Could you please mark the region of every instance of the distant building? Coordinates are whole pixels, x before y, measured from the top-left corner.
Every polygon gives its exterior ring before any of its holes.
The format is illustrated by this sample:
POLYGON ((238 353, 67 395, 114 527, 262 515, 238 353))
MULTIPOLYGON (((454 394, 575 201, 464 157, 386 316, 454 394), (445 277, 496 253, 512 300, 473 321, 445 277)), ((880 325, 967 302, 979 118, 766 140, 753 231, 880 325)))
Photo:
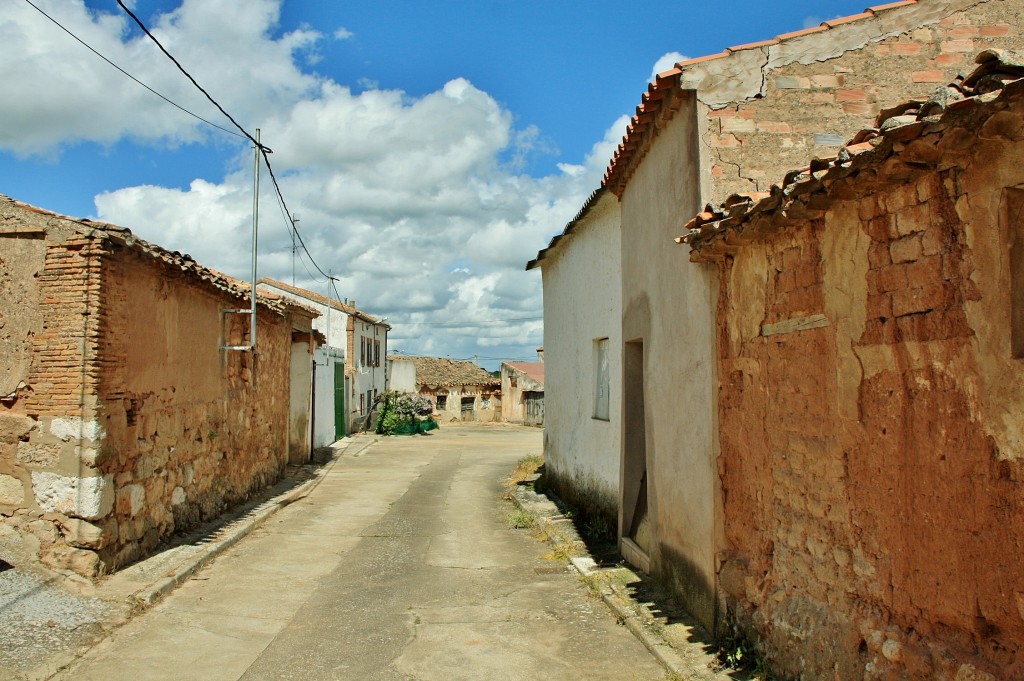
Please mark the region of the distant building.
POLYGON ((434 402, 436 415, 441 422, 462 421, 475 421, 488 422, 501 420, 501 403, 500 380, 471 362, 440 358, 396 355, 388 358, 389 372, 396 378, 390 385, 394 390, 422 395, 434 402))
POLYGON ((357 309, 354 300, 339 301, 309 290, 264 277, 259 280, 258 289, 293 299, 316 310, 321 314, 314 322, 314 327, 326 336, 326 345, 317 351, 315 369, 314 416, 315 424, 314 447, 326 446, 349 433, 366 428, 376 397, 387 389, 386 358, 388 333, 392 327, 384 321, 357 309))
POLYGON ((534 426, 544 426, 544 372, 545 366, 543 362, 502 362, 500 371, 502 394, 502 420, 509 423, 517 423, 534 426))

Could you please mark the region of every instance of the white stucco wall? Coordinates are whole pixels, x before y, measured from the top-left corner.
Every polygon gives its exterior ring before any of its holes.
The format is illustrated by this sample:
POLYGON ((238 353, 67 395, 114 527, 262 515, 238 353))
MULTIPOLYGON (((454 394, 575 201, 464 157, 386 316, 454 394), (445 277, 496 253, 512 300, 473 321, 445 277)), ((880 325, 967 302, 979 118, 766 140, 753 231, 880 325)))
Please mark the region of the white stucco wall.
POLYGON ((587 502, 586 496, 594 497, 604 512, 617 513, 621 432, 621 275, 619 202, 611 192, 605 192, 576 226, 574 231, 549 252, 541 263, 544 290, 545 432, 546 469, 564 497, 577 496, 576 502, 587 502), (609 420, 594 419, 596 375, 595 340, 609 338, 609 420))
POLYGON ((314 447, 321 447, 328 446, 341 437, 342 433, 336 432, 334 419, 335 371, 335 364, 344 365, 344 355, 338 348, 322 347, 315 351, 315 398, 314 447))
MULTIPOLYGON (((692 91, 678 112, 660 133, 630 179, 622 198, 622 263, 623 343, 643 341, 643 373, 651 571, 673 582, 694 614, 709 628, 714 627, 715 552, 719 544, 720 482, 717 473, 717 405, 714 316, 717 293, 717 273, 709 266, 689 263, 687 250, 673 244, 687 218, 700 210, 698 149, 692 91)), ((626 397, 630 396, 631 374, 626 360, 623 377, 626 397)), ((553 350, 546 338, 545 348, 550 355, 553 350)), ((630 442, 628 429, 622 442, 630 442)))
POLYGON ((312 363, 313 357, 308 343, 293 342, 291 346, 291 358, 290 375, 289 462, 296 464, 306 463, 310 453, 310 434, 312 363))
POLYGON ((352 384, 352 398, 349 409, 351 414, 358 417, 367 413, 372 406, 369 400, 365 399, 366 393, 376 390, 378 395, 384 393, 386 389, 386 377, 387 327, 374 324, 353 316, 354 330, 352 364, 355 368, 352 384), (380 366, 375 366, 369 356, 364 363, 361 350, 361 338, 365 338, 371 341, 376 340, 380 342, 380 366), (364 395, 364 410, 360 413, 360 395, 364 395))
POLYGON ((416 381, 416 369, 414 360, 408 359, 395 358, 388 361, 388 390, 406 393, 413 393, 417 392, 416 381))

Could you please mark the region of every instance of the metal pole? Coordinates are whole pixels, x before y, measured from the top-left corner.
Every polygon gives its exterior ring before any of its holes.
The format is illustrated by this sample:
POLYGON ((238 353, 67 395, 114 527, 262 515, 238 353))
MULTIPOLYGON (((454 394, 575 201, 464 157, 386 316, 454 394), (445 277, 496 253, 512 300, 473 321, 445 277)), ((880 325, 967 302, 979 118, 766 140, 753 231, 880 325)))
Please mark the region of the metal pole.
POLYGON ((256 287, 257 279, 257 253, 258 231, 258 209, 261 147, 260 142, 260 129, 256 128, 255 133, 254 174, 253 216, 252 251, 252 272, 250 320, 250 349, 255 352, 256 346, 257 299, 256 287))

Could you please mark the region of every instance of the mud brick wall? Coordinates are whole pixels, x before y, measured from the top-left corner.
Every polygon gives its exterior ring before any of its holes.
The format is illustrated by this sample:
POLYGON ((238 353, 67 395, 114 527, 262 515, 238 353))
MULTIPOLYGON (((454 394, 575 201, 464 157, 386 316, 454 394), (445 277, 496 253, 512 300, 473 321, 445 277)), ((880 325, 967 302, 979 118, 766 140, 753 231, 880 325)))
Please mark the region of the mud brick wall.
POLYGON ((186 530, 213 517, 281 477, 287 462, 287 440, 291 323, 283 316, 260 310, 256 353, 220 350, 221 345, 248 343, 248 315, 221 315, 221 309, 241 306, 240 301, 213 293, 172 268, 154 267, 152 259, 125 249, 109 258, 105 320, 100 342, 100 422, 106 434, 100 468, 112 479, 116 494, 113 510, 103 521, 105 542, 100 553, 106 570, 116 569, 145 555, 176 531, 186 530))
POLYGON ((834 202, 822 219, 777 223, 759 232, 765 237, 739 247, 720 264, 722 286, 718 307, 721 458, 727 550, 720 555, 720 585, 730 624, 758 641, 778 672, 795 678, 934 679, 1012 679, 1024 677, 1024 441, 1021 431, 1024 370, 1011 348, 1012 318, 1024 314, 1024 307, 1010 295, 1012 277, 1024 277, 1024 251, 1020 251, 1024 194, 1023 143, 980 139, 970 160, 906 181, 849 179, 836 195, 864 197, 834 202))
MULTIPOLYGON (((800 58, 797 62, 773 65, 745 56, 745 52, 776 50, 773 44, 744 51, 727 58, 751 61, 746 70, 761 68, 765 87, 759 95, 734 98, 717 96, 705 108, 704 154, 712 180, 709 202, 716 206, 732 194, 766 190, 781 180, 780 169, 804 168, 811 157, 833 157, 855 132, 872 126, 881 108, 914 98, 927 99, 935 89, 952 81, 961 72, 971 72, 975 55, 986 48, 1024 49, 1024 5, 1014 0, 980 0, 937 21, 878 40, 871 33, 874 25, 891 19, 865 19, 817 33, 787 38, 800 58), (863 40, 842 38, 856 48, 837 56, 832 54, 837 36, 864 35, 863 40)), ((917 8, 889 10, 893 17, 919 12, 917 8)))
POLYGON ((258 353, 222 351, 220 345, 248 342, 248 315, 221 315, 221 309, 243 306, 239 299, 215 289, 158 256, 118 242, 105 231, 4 199, 0 205, 0 358, 5 369, 0 382, 0 558, 14 564, 37 560, 52 568, 89 577, 108 572, 146 555, 173 533, 186 530, 236 504, 280 477, 286 464, 292 320, 278 311, 259 310, 258 353))

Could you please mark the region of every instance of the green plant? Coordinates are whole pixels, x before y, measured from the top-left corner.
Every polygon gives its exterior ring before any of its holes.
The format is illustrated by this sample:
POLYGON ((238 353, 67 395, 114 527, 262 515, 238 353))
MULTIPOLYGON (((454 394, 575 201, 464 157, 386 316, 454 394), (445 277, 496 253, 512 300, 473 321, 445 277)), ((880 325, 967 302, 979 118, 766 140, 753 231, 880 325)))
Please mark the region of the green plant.
POLYGON ((534 527, 536 523, 536 520, 533 515, 521 509, 517 509, 509 515, 509 523, 512 528, 517 529, 529 529, 534 527))

